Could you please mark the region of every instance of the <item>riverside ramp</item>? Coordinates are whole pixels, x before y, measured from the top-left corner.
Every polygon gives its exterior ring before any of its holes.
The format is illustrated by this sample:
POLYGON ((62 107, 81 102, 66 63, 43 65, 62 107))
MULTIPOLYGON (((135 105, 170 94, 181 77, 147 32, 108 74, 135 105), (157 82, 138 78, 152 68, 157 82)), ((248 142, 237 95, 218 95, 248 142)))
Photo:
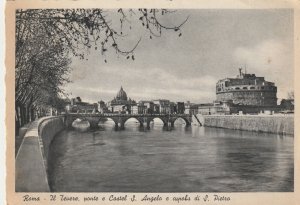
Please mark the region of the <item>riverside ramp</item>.
POLYGON ((40 119, 33 122, 28 129, 25 135, 16 157, 16 161, 15 188, 16 192, 49 192, 50 188, 48 182, 47 168, 47 164, 48 152, 49 146, 54 136, 64 128, 63 117, 45 117, 40 119))
POLYGON ((203 126, 212 127, 240 130, 253 131, 270 133, 294 135, 294 115, 263 115, 206 115, 196 114, 197 118, 203 126))

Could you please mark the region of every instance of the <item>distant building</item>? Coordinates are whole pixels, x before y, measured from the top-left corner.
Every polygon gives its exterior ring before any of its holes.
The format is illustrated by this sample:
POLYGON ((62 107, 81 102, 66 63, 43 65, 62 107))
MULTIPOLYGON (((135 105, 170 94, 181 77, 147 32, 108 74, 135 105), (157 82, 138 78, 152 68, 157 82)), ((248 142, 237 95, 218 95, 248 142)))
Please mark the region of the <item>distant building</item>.
POLYGON ((177 113, 177 104, 174 102, 170 102, 170 113, 173 114, 177 113))
POLYGON ((98 104, 98 111, 101 113, 107 113, 108 111, 108 109, 105 102, 101 100, 102 101, 100 101, 96 104, 98 104))
POLYGON ((147 107, 142 103, 138 103, 137 107, 138 113, 139 114, 146 114, 147 112, 147 107))
POLYGON ((184 107, 184 103, 182 102, 174 103, 176 102, 170 102, 169 100, 163 99, 159 99, 157 100, 147 101, 143 100, 139 101, 137 107, 138 105, 138 114, 173 114, 178 113, 183 114, 185 109, 184 107))
POLYGON ((152 101, 139 101, 138 105, 139 107, 139 112, 137 113, 142 114, 153 114, 154 112, 154 102, 152 101))
POLYGON ((184 102, 177 102, 177 113, 180 114, 184 114, 185 108, 184 102))
POLYGON ((131 114, 139 114, 138 109, 138 105, 132 105, 131 108, 131 114))
POLYGON ((94 113, 98 112, 98 107, 97 103, 93 103, 83 102, 80 97, 75 97, 77 98, 73 98, 69 101, 71 101, 71 104, 69 104, 66 106, 66 110, 67 112, 84 113, 94 113))
POLYGON ((107 107, 110 112, 115 113, 126 113, 131 114, 132 107, 137 105, 136 101, 133 100, 127 97, 127 93, 123 90, 122 85, 121 87, 115 98, 107 103, 107 107))
POLYGON ((224 102, 220 102, 216 101, 212 103, 203 103, 198 105, 198 114, 206 115, 223 114, 230 114, 230 106, 232 105, 231 101, 224 102))
POLYGON ((281 107, 277 105, 277 88, 273 82, 266 81, 263 77, 258 77, 254 74, 249 74, 243 73, 240 67, 239 74, 236 78, 226 78, 218 81, 216 85, 216 101, 212 103, 199 104, 198 109, 198 113, 207 115, 212 114, 234 114, 240 113, 247 114, 270 113, 279 112, 281 109, 281 107))
POLYGON ((273 82, 269 82, 264 79, 264 77, 258 77, 254 74, 249 74, 243 73, 241 67, 239 70, 239 75, 235 78, 226 78, 218 81, 216 85, 216 89, 217 101, 228 101, 232 100, 233 104, 241 105, 258 106, 277 106, 277 88, 273 82))
POLYGON ((198 110, 199 104, 192 103, 191 104, 189 100, 185 105, 185 109, 184 113, 187 114, 191 115, 198 114, 198 110))
POLYGON ((159 99, 157 100, 153 100, 153 102, 156 106, 155 109, 156 109, 155 111, 161 114, 170 114, 171 112, 171 104, 169 100, 163 99, 159 99))

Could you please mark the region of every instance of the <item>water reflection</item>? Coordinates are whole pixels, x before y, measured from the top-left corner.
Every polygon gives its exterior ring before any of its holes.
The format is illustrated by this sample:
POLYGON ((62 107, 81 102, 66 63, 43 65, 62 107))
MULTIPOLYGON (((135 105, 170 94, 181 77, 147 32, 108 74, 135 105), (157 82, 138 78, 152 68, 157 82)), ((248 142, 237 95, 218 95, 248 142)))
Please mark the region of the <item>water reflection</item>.
POLYGON ((279 136, 271 134, 230 130, 194 126, 186 128, 182 122, 175 123, 174 128, 164 128, 162 122, 156 121, 150 124, 150 129, 142 127, 134 120, 127 120, 124 130, 115 131, 114 121, 99 122, 100 129, 91 132, 81 133, 71 130, 65 131, 56 137, 51 147, 51 158, 49 162, 50 183, 53 191, 64 192, 188 192, 210 192, 293 191, 293 180, 294 176, 293 167, 293 136, 279 136))

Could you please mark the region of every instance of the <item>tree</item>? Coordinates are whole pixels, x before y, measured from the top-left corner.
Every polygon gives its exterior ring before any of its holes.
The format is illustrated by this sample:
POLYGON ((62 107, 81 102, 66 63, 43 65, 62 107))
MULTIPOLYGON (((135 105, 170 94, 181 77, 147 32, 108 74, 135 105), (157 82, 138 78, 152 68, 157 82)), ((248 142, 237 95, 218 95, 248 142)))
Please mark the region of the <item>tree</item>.
MULTIPOLYGON (((161 36, 163 30, 172 30, 180 33, 177 35, 181 36, 180 30, 182 26, 188 19, 188 18, 176 26, 167 26, 162 24, 159 19, 163 16, 175 12, 164 9, 149 9, 127 10, 121 9, 108 11, 101 9, 37 9, 33 10, 17 10, 16 14, 17 34, 16 38, 17 42, 21 42, 24 37, 24 24, 37 25, 47 33, 45 37, 50 38, 52 42, 59 42, 71 51, 75 56, 79 56, 83 60, 86 56, 83 50, 94 48, 95 49, 100 49, 102 54, 106 52, 109 49, 114 49, 117 54, 121 54, 127 56, 133 54, 134 50, 138 45, 139 41, 131 48, 126 50, 120 48, 119 43, 122 37, 126 37, 126 28, 127 26, 130 30, 132 26, 130 22, 134 18, 138 19, 143 27, 153 36, 157 37, 161 36), (113 26, 107 15, 110 12, 116 12, 119 17, 120 26, 113 26), (119 27, 119 32, 114 28, 119 27)), ((33 31, 29 29, 29 35, 33 31)), ((19 48, 17 45, 17 51, 19 48)))
POLYGON ((285 111, 294 111, 294 91, 290 91, 289 93, 288 91, 287 98, 288 99, 282 99, 280 104, 281 108, 285 111))
POLYGON ((290 91, 289 93, 288 91, 287 98, 288 99, 294 99, 294 91, 290 91))
POLYGON ((82 102, 82 101, 80 97, 76 97, 76 101, 78 102, 82 102))
POLYGON ((69 70, 68 66, 70 62, 68 52, 60 42, 54 42, 50 39, 45 37, 45 30, 39 28, 36 24, 25 23, 19 26, 23 33, 16 32, 16 35, 22 35, 21 40, 16 41, 16 57, 15 80, 15 96, 16 118, 16 128, 25 124, 34 119, 34 110, 43 108, 48 104, 47 100, 51 98, 56 97, 58 93, 62 93, 60 86, 69 81, 67 77, 69 70))
POLYGON ((120 43, 126 37, 127 33, 132 27, 132 20, 134 19, 140 22, 143 28, 148 31, 150 38, 162 36, 162 30, 172 30, 181 36, 181 28, 188 18, 185 19, 176 26, 171 26, 163 25, 160 20, 165 16, 174 12, 164 9, 148 9, 128 10, 120 9, 116 10, 90 9, 33 9, 23 10, 16 10, 16 65, 15 69, 16 79, 15 78, 16 86, 15 94, 16 100, 16 125, 21 126, 33 119, 32 110, 49 105, 55 104, 53 99, 57 99, 60 95, 64 93, 61 88, 63 84, 69 82, 68 75, 70 71, 69 67, 71 55, 85 60, 90 49, 98 50, 103 57, 108 50, 114 50, 117 55, 122 55, 128 59, 135 60, 134 51, 141 40, 141 38, 130 48, 121 48, 120 43), (119 26, 113 25, 108 16, 109 13, 115 13, 118 17, 119 26))

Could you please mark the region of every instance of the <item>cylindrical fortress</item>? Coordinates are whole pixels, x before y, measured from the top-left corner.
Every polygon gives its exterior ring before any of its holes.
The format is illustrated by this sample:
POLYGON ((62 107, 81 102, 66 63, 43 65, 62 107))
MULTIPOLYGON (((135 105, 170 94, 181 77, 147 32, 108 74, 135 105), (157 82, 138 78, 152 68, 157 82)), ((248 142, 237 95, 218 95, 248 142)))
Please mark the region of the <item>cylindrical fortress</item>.
POLYGON ((233 101, 234 104, 244 105, 259 106, 277 106, 277 88, 273 82, 265 81, 264 77, 258 77, 254 74, 248 74, 242 73, 241 68, 239 75, 235 78, 228 78, 217 81, 216 88, 217 101, 233 101))

